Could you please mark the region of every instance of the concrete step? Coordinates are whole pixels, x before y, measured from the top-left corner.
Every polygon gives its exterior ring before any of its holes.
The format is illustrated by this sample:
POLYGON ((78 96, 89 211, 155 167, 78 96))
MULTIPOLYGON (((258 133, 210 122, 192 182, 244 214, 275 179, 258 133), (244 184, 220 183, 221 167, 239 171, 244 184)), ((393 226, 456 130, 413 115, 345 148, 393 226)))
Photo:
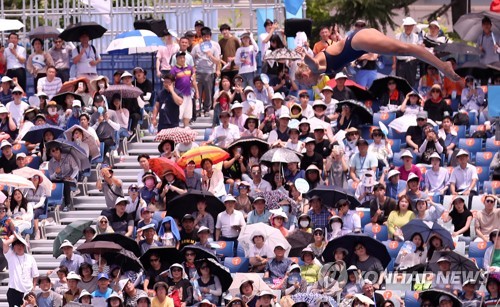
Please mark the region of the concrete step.
POLYGON ((103 201, 100 203, 87 203, 75 204, 74 207, 75 211, 92 210, 103 210, 107 208, 105 202, 103 201))
POLYGON ((158 155, 158 150, 155 146, 154 148, 132 149, 128 149, 128 154, 134 156, 134 155, 137 156, 141 154, 147 154, 151 156, 156 155, 158 155))
POLYGON ((74 198, 74 203, 75 205, 80 204, 92 204, 90 203, 97 204, 104 203, 105 201, 104 197, 88 196, 79 196, 74 198))
POLYGON ((114 169, 139 169, 139 163, 136 161, 137 157, 136 155, 135 157, 135 161, 126 161, 122 162, 122 161, 119 162, 115 162, 114 167, 114 169))
POLYGON ((82 210, 77 212, 75 211, 65 212, 61 212, 60 215, 61 219, 66 218, 77 217, 81 219, 94 219, 98 217, 102 211, 98 210, 82 210))
POLYGON ((153 148, 157 149, 158 145, 158 143, 132 143, 128 145, 128 147, 129 151, 134 149, 149 149, 153 148))

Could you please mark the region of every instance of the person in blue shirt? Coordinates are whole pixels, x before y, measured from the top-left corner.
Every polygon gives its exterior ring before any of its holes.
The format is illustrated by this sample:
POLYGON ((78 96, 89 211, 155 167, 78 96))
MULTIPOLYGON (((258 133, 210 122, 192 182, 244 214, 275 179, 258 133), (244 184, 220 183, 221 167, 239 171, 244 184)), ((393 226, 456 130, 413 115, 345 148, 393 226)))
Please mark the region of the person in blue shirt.
POLYGON ((98 283, 97 281, 98 286, 96 290, 92 292, 92 297, 96 298, 101 297, 106 299, 110 296, 113 291, 112 290, 109 286, 110 282, 109 277, 107 273, 99 273, 98 276, 98 283))
POLYGON ((386 185, 386 196, 392 198, 396 200, 398 199, 398 195, 406 188, 406 182, 402 180, 400 180, 400 172, 396 169, 394 169, 387 172, 388 173, 384 172, 379 181, 381 183, 385 185, 386 185), (386 174, 387 176, 388 181, 389 182, 385 183, 384 178, 386 174))
POLYGON ((253 200, 252 205, 254 209, 248 214, 247 221, 247 225, 253 224, 261 222, 267 224, 269 224, 269 217, 271 216, 271 212, 268 210, 266 210, 266 202, 264 198, 262 197, 257 197, 253 200))

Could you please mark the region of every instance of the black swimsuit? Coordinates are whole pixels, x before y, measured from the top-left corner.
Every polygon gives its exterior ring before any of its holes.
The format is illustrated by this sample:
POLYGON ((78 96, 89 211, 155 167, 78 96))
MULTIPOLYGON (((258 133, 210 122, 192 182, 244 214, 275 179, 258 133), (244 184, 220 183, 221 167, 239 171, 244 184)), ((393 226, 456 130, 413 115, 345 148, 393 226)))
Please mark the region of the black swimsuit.
POLYGON ((334 56, 326 52, 326 50, 322 52, 324 52, 325 57, 327 65, 325 73, 327 74, 331 74, 339 71, 351 62, 357 59, 368 52, 361 50, 356 50, 352 48, 351 42, 353 38, 360 30, 357 30, 352 32, 347 36, 344 47, 340 54, 334 56))

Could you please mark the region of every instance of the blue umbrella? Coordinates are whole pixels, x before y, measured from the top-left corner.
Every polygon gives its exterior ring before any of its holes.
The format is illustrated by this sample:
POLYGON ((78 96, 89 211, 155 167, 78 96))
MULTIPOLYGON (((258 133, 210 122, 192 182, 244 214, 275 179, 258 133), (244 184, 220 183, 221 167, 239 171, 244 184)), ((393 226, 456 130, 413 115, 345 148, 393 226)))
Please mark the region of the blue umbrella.
POLYGON ((71 141, 64 139, 60 138, 55 140, 51 141, 46 144, 47 150, 50 150, 51 148, 58 147, 60 148, 62 153, 69 154, 74 158, 77 163, 80 170, 86 170, 91 168, 90 162, 84 150, 79 146, 75 143, 71 141))
POLYGON ((22 139, 23 140, 32 144, 35 144, 40 143, 43 141, 43 137, 46 131, 50 131, 54 134, 54 139, 58 138, 64 131, 65 130, 56 126, 51 125, 47 124, 43 124, 45 125, 34 126, 26 133, 22 139))
POLYGON ((109 45, 106 51, 109 54, 118 54, 122 55, 142 53, 151 53, 157 51, 160 46, 165 46, 164 42, 153 32, 148 30, 134 30, 119 34, 115 38, 109 45))
POLYGON ((413 234, 416 233, 421 233, 424 243, 427 242, 432 235, 437 235, 441 238, 443 242, 443 246, 448 247, 451 249, 454 249, 454 243, 450 232, 437 223, 435 222, 424 221, 419 219, 413 219, 408 223, 401 228, 405 241, 410 241, 413 234))

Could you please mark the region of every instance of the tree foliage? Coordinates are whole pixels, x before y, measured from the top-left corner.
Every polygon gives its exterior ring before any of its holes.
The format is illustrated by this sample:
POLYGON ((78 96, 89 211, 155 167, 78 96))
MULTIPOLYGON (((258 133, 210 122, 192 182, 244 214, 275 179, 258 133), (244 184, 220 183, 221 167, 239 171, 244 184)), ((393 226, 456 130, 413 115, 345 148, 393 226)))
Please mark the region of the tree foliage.
POLYGON ((325 0, 307 0, 307 17, 313 19, 316 27, 313 30, 313 37, 317 37, 319 26, 338 24, 341 28, 350 29, 355 21, 359 19, 365 20, 372 27, 387 33, 388 28, 394 29, 397 25, 393 18, 397 15, 399 10, 403 9, 406 15, 408 14, 410 5, 418 0, 325 0), (330 12, 334 12, 333 16, 330 16, 330 12))

